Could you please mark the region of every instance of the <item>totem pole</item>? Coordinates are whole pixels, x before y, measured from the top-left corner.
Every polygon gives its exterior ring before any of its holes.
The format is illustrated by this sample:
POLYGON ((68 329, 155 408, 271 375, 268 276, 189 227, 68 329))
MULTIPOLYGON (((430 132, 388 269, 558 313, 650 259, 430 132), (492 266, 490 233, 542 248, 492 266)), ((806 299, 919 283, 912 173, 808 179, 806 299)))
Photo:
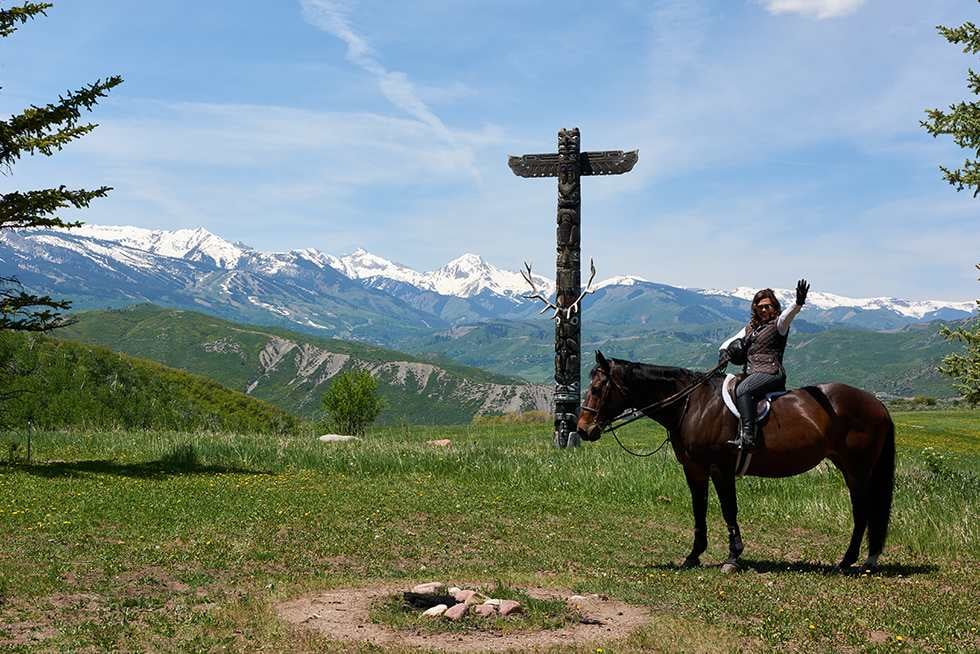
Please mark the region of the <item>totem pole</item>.
POLYGON ((638 151, 615 151, 581 152, 579 128, 558 130, 558 153, 509 156, 509 166, 516 175, 523 177, 558 177, 556 298, 553 304, 534 288, 529 265, 525 277, 535 292, 531 297, 538 297, 554 310, 555 330, 555 382, 554 405, 555 445, 561 448, 579 445, 580 439, 574 429, 577 422, 581 398, 581 319, 580 302, 591 290, 590 286, 596 272, 593 264, 587 289, 581 290, 580 256, 581 176, 620 174, 630 172, 638 159, 638 151))

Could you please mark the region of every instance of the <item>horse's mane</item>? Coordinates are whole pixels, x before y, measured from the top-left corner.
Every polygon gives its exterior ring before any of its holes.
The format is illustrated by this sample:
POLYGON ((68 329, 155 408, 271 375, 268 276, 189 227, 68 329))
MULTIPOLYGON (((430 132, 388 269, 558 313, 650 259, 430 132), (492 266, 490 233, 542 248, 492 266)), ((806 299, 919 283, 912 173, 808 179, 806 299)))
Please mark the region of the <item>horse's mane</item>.
POLYGON ((619 359, 610 359, 614 362, 625 367, 630 379, 640 382, 688 382, 704 373, 684 368, 642 363, 619 359))

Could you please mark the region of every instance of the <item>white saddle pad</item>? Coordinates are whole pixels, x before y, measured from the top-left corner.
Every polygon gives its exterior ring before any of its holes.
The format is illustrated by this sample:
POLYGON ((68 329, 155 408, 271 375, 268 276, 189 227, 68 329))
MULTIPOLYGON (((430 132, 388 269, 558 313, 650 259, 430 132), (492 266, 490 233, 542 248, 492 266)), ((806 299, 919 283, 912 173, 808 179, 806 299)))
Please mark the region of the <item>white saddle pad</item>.
MULTIPOLYGON (((734 401, 735 374, 728 373, 722 385, 722 396, 725 404, 732 413, 736 416, 741 416, 734 401)), ((768 414, 770 410, 772 400, 788 393, 788 391, 779 391, 766 394, 766 396, 757 403, 756 414, 756 422, 761 422, 768 414)))

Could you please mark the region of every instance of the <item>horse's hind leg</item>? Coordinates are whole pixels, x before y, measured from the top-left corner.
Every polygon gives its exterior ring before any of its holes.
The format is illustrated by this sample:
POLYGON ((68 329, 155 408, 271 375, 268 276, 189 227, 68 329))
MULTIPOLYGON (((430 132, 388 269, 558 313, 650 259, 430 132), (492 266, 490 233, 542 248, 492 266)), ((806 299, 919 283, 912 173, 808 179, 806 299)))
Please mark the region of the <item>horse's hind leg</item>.
POLYGON ((711 475, 721 506, 722 512, 728 528, 729 538, 729 556, 722 568, 723 572, 732 570, 738 566, 738 558, 744 549, 737 520, 737 502, 734 470, 728 470, 724 471, 714 470, 711 475))
POLYGON ((694 537, 691 551, 683 563, 684 567, 695 567, 700 565, 700 556, 707 548, 707 528, 706 523, 708 488, 708 477, 703 468, 697 465, 688 464, 683 467, 692 498, 692 508, 695 522, 694 537))
POLYGON ((847 482, 850 493, 854 525, 849 546, 842 559, 838 564, 838 569, 848 569, 858 560, 861 545, 868 521, 867 502, 867 484, 862 480, 855 480, 847 475, 847 482))

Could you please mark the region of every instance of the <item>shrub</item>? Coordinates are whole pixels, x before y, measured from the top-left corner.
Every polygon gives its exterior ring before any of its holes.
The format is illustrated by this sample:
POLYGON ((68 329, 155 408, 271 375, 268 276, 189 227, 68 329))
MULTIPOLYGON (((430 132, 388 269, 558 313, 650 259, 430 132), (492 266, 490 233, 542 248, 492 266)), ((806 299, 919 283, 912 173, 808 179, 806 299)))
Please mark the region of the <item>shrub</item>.
POLYGON ((341 433, 352 435, 363 435, 367 427, 376 419, 383 407, 383 402, 377 393, 377 381, 366 371, 348 371, 338 375, 333 379, 323 395, 321 401, 322 406, 333 426, 341 433))

